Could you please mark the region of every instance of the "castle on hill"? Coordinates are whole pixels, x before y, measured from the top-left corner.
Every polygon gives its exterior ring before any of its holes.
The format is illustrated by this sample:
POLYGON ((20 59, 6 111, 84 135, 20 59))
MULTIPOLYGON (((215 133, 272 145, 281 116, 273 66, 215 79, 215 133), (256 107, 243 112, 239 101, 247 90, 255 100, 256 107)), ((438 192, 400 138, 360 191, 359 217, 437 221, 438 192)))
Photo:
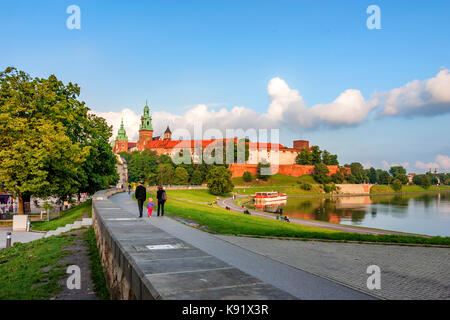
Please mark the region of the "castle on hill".
MULTIPOLYGON (((129 141, 122 121, 116 137, 112 144, 114 153, 150 150, 155 152, 159 155, 167 155, 172 156, 177 153, 189 151, 195 163, 195 154, 194 149, 200 146, 203 150, 208 147, 212 147, 216 144, 230 142, 232 139, 236 145, 239 138, 225 139, 195 140, 173 140, 171 131, 168 125, 163 135, 154 136, 152 121, 148 104, 146 102, 141 119, 138 141, 133 143, 129 141)), ((248 142, 249 156, 245 164, 233 164, 229 167, 234 176, 242 176, 244 171, 249 171, 256 174, 256 170, 257 164, 264 161, 278 165, 279 173, 283 173, 288 175, 299 176, 305 174, 311 174, 315 166, 304 166, 296 165, 296 156, 305 148, 310 149, 309 141, 303 140, 295 140, 291 149, 280 144, 270 143, 248 142)), ((337 172, 339 166, 329 166, 330 174, 337 172)))

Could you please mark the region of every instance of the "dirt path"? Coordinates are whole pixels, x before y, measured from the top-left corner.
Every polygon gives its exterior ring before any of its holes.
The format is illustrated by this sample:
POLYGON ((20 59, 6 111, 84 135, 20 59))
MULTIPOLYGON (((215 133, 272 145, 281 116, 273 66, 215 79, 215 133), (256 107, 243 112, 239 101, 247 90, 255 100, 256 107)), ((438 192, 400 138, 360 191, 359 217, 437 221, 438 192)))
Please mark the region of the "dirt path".
POLYGON ((72 251, 72 254, 63 258, 59 262, 63 264, 72 265, 77 265, 81 271, 81 289, 69 289, 66 284, 69 274, 63 279, 59 281, 62 289, 57 295, 51 298, 51 300, 98 300, 98 298, 94 292, 90 268, 90 263, 91 261, 88 255, 88 248, 86 240, 83 239, 83 233, 87 231, 84 228, 67 233, 77 235, 73 245, 65 249, 72 251))

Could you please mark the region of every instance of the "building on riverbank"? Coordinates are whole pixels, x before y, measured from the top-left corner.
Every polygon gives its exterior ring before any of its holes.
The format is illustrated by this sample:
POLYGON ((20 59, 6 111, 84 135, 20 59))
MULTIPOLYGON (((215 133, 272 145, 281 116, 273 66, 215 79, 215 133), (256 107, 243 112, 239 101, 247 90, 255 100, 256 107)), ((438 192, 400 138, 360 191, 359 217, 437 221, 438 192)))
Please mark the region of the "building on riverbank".
MULTIPOLYGON (((151 115, 148 104, 146 102, 141 119, 138 141, 134 142, 130 142, 127 135, 122 121, 116 137, 112 144, 113 151, 114 153, 150 150, 155 152, 159 155, 163 155, 176 156, 188 152, 195 163, 201 161, 201 157, 205 151, 211 153, 214 149, 220 147, 222 148, 231 143, 237 146, 239 138, 196 140, 176 140, 172 139, 172 132, 168 125, 163 134, 156 136, 154 134, 151 115)), ((296 159, 299 153, 304 149, 312 150, 309 141, 305 140, 294 140, 292 148, 276 143, 266 143, 246 141, 249 153, 248 158, 244 163, 237 163, 231 164, 229 168, 232 173, 233 177, 241 177, 246 170, 255 175, 258 163, 269 162, 272 166, 272 172, 276 172, 292 176, 298 176, 314 173, 314 165, 296 165, 296 159)), ((328 166, 330 176, 339 170, 339 166, 328 166)))

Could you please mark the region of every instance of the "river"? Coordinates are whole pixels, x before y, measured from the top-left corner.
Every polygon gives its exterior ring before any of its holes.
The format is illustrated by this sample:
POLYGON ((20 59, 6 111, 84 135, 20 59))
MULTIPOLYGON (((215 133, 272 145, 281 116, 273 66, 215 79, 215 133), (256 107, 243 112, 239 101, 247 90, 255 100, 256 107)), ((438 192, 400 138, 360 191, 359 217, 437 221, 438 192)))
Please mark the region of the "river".
MULTIPOLYGON (((324 198, 288 198, 287 203, 282 205, 286 216, 350 225, 429 235, 450 236, 450 192, 440 192, 438 193, 431 193, 396 195, 359 196, 324 198)), ((263 210, 274 212, 278 207, 267 207, 263 210)))

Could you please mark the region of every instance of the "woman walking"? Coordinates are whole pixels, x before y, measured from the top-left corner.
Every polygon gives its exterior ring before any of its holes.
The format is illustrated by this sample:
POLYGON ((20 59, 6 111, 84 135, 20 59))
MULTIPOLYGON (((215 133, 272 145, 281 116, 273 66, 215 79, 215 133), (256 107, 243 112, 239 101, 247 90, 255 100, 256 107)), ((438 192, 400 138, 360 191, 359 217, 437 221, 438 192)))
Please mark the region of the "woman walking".
POLYGON ((157 216, 160 216, 160 210, 161 212, 161 216, 164 216, 164 205, 167 199, 167 195, 166 192, 161 185, 159 187, 158 185, 157 198, 158 208, 157 212, 157 216))

